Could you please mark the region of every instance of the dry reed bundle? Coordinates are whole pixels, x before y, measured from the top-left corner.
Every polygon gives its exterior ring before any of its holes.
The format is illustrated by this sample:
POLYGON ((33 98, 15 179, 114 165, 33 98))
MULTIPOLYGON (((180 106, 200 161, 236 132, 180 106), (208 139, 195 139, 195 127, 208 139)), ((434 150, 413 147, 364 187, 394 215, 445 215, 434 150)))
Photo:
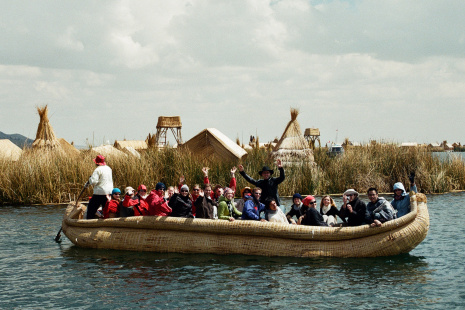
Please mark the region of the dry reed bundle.
POLYGON ((43 107, 37 107, 37 110, 40 117, 40 121, 38 127, 35 140, 32 145, 33 148, 61 149, 60 143, 56 136, 48 118, 48 106, 46 105, 43 107))

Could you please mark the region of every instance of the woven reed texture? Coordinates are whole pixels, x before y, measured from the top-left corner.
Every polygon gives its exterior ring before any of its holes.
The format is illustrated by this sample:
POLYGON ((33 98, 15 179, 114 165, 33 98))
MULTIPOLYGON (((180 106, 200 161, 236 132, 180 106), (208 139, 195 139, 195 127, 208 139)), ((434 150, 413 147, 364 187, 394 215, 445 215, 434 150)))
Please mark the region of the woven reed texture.
POLYGON ((181 118, 180 116, 169 116, 171 117, 163 116, 159 116, 156 128, 180 128, 182 127, 181 118))
POLYGON ((84 247, 146 251, 192 253, 237 254, 274 256, 314 257, 321 256, 348 257, 370 257, 395 255, 408 252, 417 246, 425 238, 429 228, 429 218, 425 197, 418 194, 419 199, 415 196, 411 197, 412 212, 399 219, 385 223, 381 228, 371 228, 367 225, 341 228, 301 226, 249 221, 239 221, 231 222, 219 220, 193 219, 184 219, 168 217, 137 217, 100 220, 79 220, 85 205, 74 210, 74 204, 69 205, 63 223, 63 232, 76 245, 84 247))

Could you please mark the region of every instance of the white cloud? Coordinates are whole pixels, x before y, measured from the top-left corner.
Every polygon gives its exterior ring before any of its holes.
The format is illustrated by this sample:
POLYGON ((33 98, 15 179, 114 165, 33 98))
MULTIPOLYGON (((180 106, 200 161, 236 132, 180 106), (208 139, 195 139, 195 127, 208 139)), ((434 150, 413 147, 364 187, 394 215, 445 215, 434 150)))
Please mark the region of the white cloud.
POLYGON ((186 1, 82 1, 78 3, 49 1, 33 2, 14 1, 0 3, 0 108, 0 131, 22 133, 33 138, 38 120, 34 106, 48 104, 54 116, 51 121, 58 135, 80 143, 95 135, 98 139, 141 138, 154 131, 158 115, 181 115, 184 124, 183 137, 188 139, 205 127, 216 127, 232 138, 258 133, 264 142, 280 135, 289 119, 289 107, 297 106, 301 108, 300 124, 304 127, 319 126, 324 140, 333 140, 338 127, 340 140, 347 136, 356 140, 387 138, 412 141, 461 140, 462 122, 458 120, 464 111, 462 102, 465 96, 464 9, 462 1, 449 1, 446 5, 436 1, 332 1, 328 2, 299 0, 226 2, 209 0, 186 1))

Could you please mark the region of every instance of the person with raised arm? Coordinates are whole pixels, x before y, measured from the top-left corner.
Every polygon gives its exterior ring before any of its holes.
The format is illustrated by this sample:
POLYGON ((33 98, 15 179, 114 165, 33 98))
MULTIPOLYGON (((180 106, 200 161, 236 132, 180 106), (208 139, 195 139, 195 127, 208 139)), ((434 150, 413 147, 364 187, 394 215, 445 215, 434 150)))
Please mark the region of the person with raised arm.
POLYGON ((277 205, 280 206, 280 201, 278 191, 278 185, 284 181, 285 175, 280 158, 276 161, 280 174, 277 178, 272 177, 274 171, 265 165, 258 173, 263 179, 256 180, 252 178, 245 173, 243 165, 239 165, 239 170, 241 175, 245 180, 253 185, 262 189, 262 194, 260 198, 260 202, 264 204, 268 197, 275 199, 277 205))
MULTIPOLYGON (((218 184, 213 187, 212 193, 211 191, 211 198, 217 202, 218 202, 220 196, 223 195, 223 186, 222 186, 218 184)), ((235 173, 237 169, 236 166, 232 167, 230 171, 231 177, 229 188, 232 189, 235 194, 236 188, 236 182, 235 173)), ((208 176, 208 172, 209 168, 208 167, 204 167, 203 166, 202 171, 204 175, 204 184, 210 184, 210 182, 208 176)))

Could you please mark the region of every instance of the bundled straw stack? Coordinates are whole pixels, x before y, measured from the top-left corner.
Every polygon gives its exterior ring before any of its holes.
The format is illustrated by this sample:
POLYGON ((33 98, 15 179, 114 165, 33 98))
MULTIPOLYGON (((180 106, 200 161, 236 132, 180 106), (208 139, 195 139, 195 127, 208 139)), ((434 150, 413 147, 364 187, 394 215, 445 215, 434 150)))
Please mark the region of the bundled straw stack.
POLYGON ((300 126, 297 120, 299 110, 291 107, 291 119, 274 149, 271 155, 275 158, 279 158, 285 166, 308 164, 314 165, 314 158, 312 149, 310 149, 309 145, 302 133, 300 126))
POLYGON ((40 117, 40 122, 37 131, 35 140, 32 145, 33 149, 52 149, 61 150, 61 146, 60 142, 57 138, 49 121, 48 116, 48 109, 47 105, 44 107, 38 107, 37 110, 40 117))

